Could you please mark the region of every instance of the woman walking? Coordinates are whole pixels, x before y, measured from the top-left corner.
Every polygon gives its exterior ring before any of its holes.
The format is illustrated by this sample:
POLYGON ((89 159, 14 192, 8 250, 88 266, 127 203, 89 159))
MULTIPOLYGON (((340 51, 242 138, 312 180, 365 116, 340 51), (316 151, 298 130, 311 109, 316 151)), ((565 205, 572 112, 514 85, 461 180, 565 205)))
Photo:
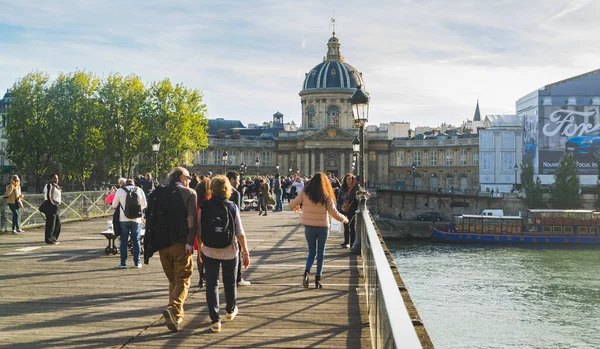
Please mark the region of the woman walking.
MULTIPOLYGON (((337 209, 348 217, 349 221, 352 221, 355 217, 358 206, 358 201, 356 197, 359 187, 357 177, 350 173, 345 176, 337 198, 337 209)), ((356 231, 355 230, 354 222, 350 223, 344 224, 344 241, 340 246, 343 248, 350 248, 354 243, 356 231)))
MULTIPOLYGON (((211 196, 210 183, 210 178, 202 176, 197 178, 197 182, 194 188, 197 194, 197 198, 198 216, 204 202, 210 200, 211 196)), ((204 266, 203 266, 200 254, 198 251, 197 256, 197 263, 199 274, 199 287, 201 288, 204 286, 205 278, 204 266)), ((193 249, 199 251, 199 246, 198 239, 195 239, 193 249)))
POLYGON ((250 265, 250 261, 243 227, 238 209, 234 203, 228 200, 232 192, 231 186, 227 177, 220 175, 212 179, 210 185, 212 196, 210 200, 204 202, 199 216, 198 233, 201 255, 201 260, 204 264, 206 279, 206 298, 212 323, 211 330, 218 333, 221 329, 221 320, 219 314, 218 278, 220 266, 222 269, 222 277, 226 302, 226 319, 231 322, 238 314, 236 281, 239 249, 238 242, 242 250, 242 263, 245 269, 250 265))
POLYGON ((6 186, 6 190, 5 195, 7 198, 7 203, 12 213, 12 234, 16 235, 24 231, 20 229, 19 222, 19 209, 22 208, 22 204, 21 199, 23 198, 23 194, 21 192, 20 180, 17 175, 13 175, 10 183, 6 186))
POLYGON ((308 184, 301 192, 288 206, 297 212, 301 204, 303 208, 301 221, 305 228, 305 235, 308 246, 308 253, 303 281, 303 287, 308 288, 310 271, 316 255, 317 263, 315 278, 315 288, 322 288, 321 282, 322 271, 324 263, 324 252, 328 235, 329 227, 329 216, 344 223, 348 223, 348 219, 335 208, 335 196, 330 183, 325 174, 318 172, 312 178, 308 184))

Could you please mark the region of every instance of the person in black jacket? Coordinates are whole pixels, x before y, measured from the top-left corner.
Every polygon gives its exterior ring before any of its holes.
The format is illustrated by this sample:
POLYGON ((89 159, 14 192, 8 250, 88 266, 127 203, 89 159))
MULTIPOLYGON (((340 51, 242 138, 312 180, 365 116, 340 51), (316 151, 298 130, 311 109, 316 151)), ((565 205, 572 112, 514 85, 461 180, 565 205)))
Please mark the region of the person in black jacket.
POLYGON ((348 172, 344 178, 341 188, 338 195, 337 206, 338 211, 339 211, 348 217, 349 223, 344 224, 344 241, 340 246, 344 248, 348 248, 353 245, 356 233, 355 230, 355 224, 354 220, 358 206, 358 201, 356 196, 359 188, 358 179, 359 178, 348 172))

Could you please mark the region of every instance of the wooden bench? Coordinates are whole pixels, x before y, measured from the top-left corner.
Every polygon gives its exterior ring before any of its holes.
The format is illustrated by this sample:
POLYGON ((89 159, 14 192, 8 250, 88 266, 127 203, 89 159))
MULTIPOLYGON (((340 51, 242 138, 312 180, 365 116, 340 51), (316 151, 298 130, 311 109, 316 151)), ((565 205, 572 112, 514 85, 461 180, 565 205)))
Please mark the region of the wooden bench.
MULTIPOLYGON (((109 229, 98 233, 105 237, 108 241, 108 244, 104 251, 106 255, 112 254, 114 255, 120 252, 116 245, 116 240, 119 236, 114 234, 114 230, 109 229)), ((145 233, 145 229, 141 229, 140 236, 140 252, 143 256, 144 251, 143 249, 143 245, 145 233)), ((133 253, 132 250, 133 244, 130 238, 128 243, 128 247, 131 253, 133 253)))

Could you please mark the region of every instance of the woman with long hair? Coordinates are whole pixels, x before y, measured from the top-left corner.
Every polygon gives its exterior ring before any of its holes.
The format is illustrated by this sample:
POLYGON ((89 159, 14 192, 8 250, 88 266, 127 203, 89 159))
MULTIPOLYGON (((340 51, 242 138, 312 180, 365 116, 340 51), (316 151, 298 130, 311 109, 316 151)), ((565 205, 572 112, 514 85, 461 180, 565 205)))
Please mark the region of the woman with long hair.
POLYGON ((226 317, 228 321, 234 320, 238 312, 238 308, 236 304, 237 296, 236 281, 239 249, 242 249, 242 265, 247 268, 250 262, 244 230, 241 221, 239 210, 235 204, 229 200, 232 190, 229 180, 223 175, 213 177, 210 184, 212 195, 211 199, 205 202, 201 211, 199 224, 200 248, 201 257, 206 271, 206 298, 212 323, 211 330, 218 333, 221 329, 221 322, 219 314, 218 278, 220 267, 222 271, 222 277, 226 302, 226 317), (228 216, 232 217, 231 225, 227 224, 226 228, 216 229, 215 222, 224 222, 223 218, 217 221, 213 219, 216 212, 223 212, 223 208, 228 216), (230 227, 234 230, 232 236, 225 247, 212 245, 217 236, 222 237, 223 232, 231 232, 230 227))
MULTIPOLYGON (((356 197, 358 189, 358 182, 352 173, 345 174, 345 176, 337 198, 337 209, 348 217, 349 221, 353 221, 355 217, 358 206, 358 201, 356 197)), ((344 224, 344 241, 340 246, 343 248, 348 248, 353 245, 355 238, 355 229, 354 222, 350 223, 344 224)))
MULTIPOLYGON (((195 187, 195 190, 197 194, 197 201, 198 213, 201 208, 203 203, 211 198, 210 179, 204 176, 196 176, 197 183, 195 187)), ((205 276, 204 269, 201 258, 199 250, 199 246, 197 238, 195 239, 193 248, 198 251, 197 256, 197 261, 198 269, 200 277, 199 282, 199 287, 202 288, 204 284, 205 280, 205 276)))
POLYGON ((333 190, 329 181, 324 173, 318 172, 313 177, 300 193, 288 206, 297 212, 301 204, 303 209, 301 221, 305 228, 305 235, 308 246, 308 253, 303 280, 303 286, 308 289, 310 271, 316 255, 317 263, 315 278, 315 288, 322 289, 321 279, 324 262, 324 252, 329 230, 329 216, 341 222, 347 223, 348 219, 336 209, 335 204, 336 199, 333 190))
POLYGON ((12 234, 16 235, 24 231, 20 229, 19 220, 19 209, 23 207, 21 200, 22 200, 23 196, 21 192, 20 179, 17 175, 13 175, 10 182, 6 187, 5 197, 7 197, 7 203, 12 213, 12 234))

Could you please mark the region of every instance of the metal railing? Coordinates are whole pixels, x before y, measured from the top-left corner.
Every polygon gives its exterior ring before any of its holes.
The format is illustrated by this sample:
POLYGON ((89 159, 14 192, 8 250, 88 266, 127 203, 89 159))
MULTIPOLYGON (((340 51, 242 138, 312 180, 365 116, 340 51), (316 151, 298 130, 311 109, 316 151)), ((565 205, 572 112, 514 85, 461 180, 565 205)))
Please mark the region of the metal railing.
POLYGON ((365 289, 372 344, 372 348, 422 348, 422 346, 411 319, 378 236, 368 210, 363 206, 358 214, 357 231, 360 235, 361 252, 365 277, 365 289))
MULTIPOLYGON (((114 211, 111 206, 106 204, 105 200, 108 193, 104 191, 88 191, 84 192, 63 192, 61 196, 61 204, 58 210, 62 222, 76 221, 112 215, 114 211)), ((33 194, 24 196, 23 203, 24 207, 19 210, 20 227, 24 228, 41 226, 45 224, 45 217, 38 209, 43 200, 43 194, 33 194)), ((8 207, 6 201, 6 197, 4 197, 0 206, 0 231, 6 231, 12 228, 12 212, 8 207)))

